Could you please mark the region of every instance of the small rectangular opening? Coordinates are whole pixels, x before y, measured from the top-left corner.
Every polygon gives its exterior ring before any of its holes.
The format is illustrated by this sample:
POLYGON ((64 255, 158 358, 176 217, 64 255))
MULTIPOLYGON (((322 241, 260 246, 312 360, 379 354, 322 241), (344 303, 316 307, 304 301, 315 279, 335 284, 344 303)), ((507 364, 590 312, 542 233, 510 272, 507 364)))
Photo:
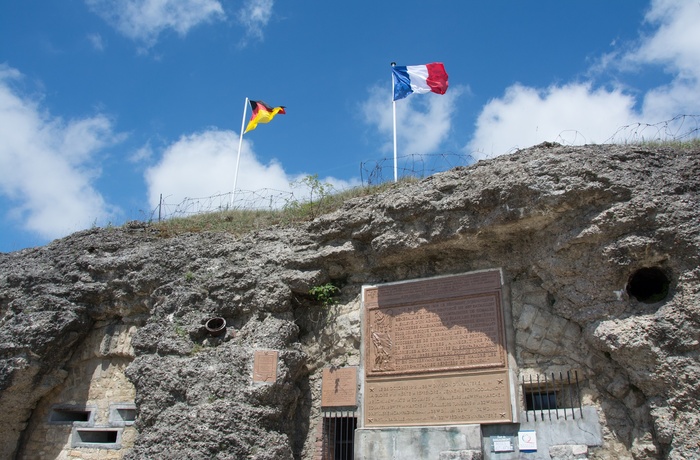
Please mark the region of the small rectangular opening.
POLYGON ((532 415, 535 421, 549 419, 570 418, 575 419, 577 415, 574 409, 578 409, 578 416, 583 417, 578 370, 555 373, 553 372, 538 375, 522 376, 522 390, 526 421, 530 421, 532 415))
POLYGON ((85 422, 89 422, 91 419, 91 410, 84 408, 56 407, 51 409, 49 420, 50 423, 62 423, 85 422))
POLYGON ((125 426, 132 425, 136 419, 136 406, 132 403, 114 403, 110 405, 109 422, 109 426, 125 426))
POLYGON ((535 410, 553 410, 558 408, 557 403, 557 398, 555 392, 546 392, 542 393, 525 393, 526 410, 530 411, 535 410))
POLYGON ((77 434, 80 442, 85 443, 112 444, 117 442, 118 432, 117 430, 77 430, 77 434))
POLYGON ((330 412, 324 413, 323 422, 323 432, 322 451, 321 458, 324 460, 352 460, 354 457, 354 434, 357 427, 357 419, 354 412, 341 412, 330 412))
POLYGON ((135 421, 136 415, 136 409, 132 408, 118 408, 116 412, 117 412, 118 418, 125 422, 131 422, 135 421))
POLYGON ((117 449, 121 449, 121 428, 114 429, 106 428, 82 428, 74 427, 72 434, 71 447, 78 448, 117 449))

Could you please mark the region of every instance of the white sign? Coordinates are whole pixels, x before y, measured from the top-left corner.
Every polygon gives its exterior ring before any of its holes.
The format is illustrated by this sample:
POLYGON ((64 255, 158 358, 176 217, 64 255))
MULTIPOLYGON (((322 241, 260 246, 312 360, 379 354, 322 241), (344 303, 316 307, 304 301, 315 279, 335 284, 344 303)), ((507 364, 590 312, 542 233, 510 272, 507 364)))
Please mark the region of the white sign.
POLYGON ((518 435, 519 451, 536 451, 537 447, 536 432, 533 430, 526 430, 524 431, 519 431, 518 435))
POLYGON ((494 436, 491 438, 494 452, 513 452, 514 450, 512 438, 508 436, 494 436))

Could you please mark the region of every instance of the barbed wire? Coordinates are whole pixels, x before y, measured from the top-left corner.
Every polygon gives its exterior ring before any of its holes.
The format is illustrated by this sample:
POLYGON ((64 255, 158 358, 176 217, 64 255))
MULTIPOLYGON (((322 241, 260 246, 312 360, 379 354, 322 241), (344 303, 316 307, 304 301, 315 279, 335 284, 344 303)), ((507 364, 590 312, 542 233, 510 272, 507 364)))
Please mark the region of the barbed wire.
MULTIPOLYGON (((307 201, 308 197, 302 192, 296 194, 292 192, 265 188, 253 191, 237 189, 232 201, 232 192, 202 197, 187 197, 178 203, 169 203, 166 198, 161 197, 159 205, 151 212, 150 221, 158 221, 186 217, 198 214, 231 210, 278 210, 295 203, 307 201)), ((451 153, 416 155, 415 154, 397 157, 397 169, 399 177, 412 177, 421 178, 462 165, 466 165, 474 161, 471 156, 451 153)), ((362 186, 378 185, 393 179, 393 157, 361 162, 360 169, 362 186)))
MULTIPOLYGON (((470 154, 442 153, 440 154, 414 154, 397 157, 397 176, 404 177, 424 178, 430 175, 448 170, 458 166, 465 166, 473 162, 474 158, 470 154)), ((393 157, 367 161, 360 163, 361 182, 363 186, 368 186, 377 185, 394 179, 394 168, 393 157)))
POLYGON ((630 144, 646 142, 683 141, 698 137, 700 134, 700 115, 679 115, 672 119, 653 124, 645 123, 636 123, 624 126, 620 128, 609 138, 604 142, 607 144, 630 144))
MULTIPOLYGON (((169 203, 161 197, 160 204, 152 211, 150 220, 161 220, 229 210, 278 210, 293 204, 308 201, 308 195, 301 193, 297 194, 287 191, 264 188, 255 191, 237 190, 233 196, 231 192, 196 198, 185 198, 181 203, 169 203)), ((685 141, 700 138, 700 115, 680 115, 672 119, 654 124, 638 123, 622 126, 604 144, 631 144, 649 142, 685 141)), ((466 166, 476 161, 471 154, 450 153, 435 154, 412 154, 397 157, 397 175, 401 178, 409 177, 422 178, 460 166, 466 166)), ((360 162, 361 185, 369 187, 393 180, 394 176, 394 159, 388 157, 360 162)), ((570 130, 561 132, 556 141, 564 145, 571 145, 586 141, 585 136, 577 131, 570 130)))
POLYGON ((174 218, 191 216, 197 214, 235 210, 270 210, 281 209, 295 200, 294 193, 285 191, 265 188, 253 191, 237 189, 232 200, 232 192, 203 197, 186 197, 179 203, 168 203, 162 196, 159 204, 151 214, 151 221, 156 220, 160 221, 174 218))

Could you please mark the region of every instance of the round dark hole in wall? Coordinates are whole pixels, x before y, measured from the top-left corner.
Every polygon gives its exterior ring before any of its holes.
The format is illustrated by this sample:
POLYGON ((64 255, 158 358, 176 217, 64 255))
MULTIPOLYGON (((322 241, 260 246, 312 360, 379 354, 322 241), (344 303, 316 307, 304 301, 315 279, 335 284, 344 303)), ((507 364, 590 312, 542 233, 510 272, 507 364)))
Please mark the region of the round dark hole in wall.
POLYGON ((221 335, 225 333, 226 327, 226 319, 219 317, 215 317, 217 318, 212 318, 207 321, 205 326, 207 330, 212 336, 216 336, 221 335))
POLYGON ((652 303, 660 301, 667 297, 670 283, 665 273, 659 267, 646 267, 636 271, 630 276, 627 286, 627 293, 641 302, 648 303, 652 303))

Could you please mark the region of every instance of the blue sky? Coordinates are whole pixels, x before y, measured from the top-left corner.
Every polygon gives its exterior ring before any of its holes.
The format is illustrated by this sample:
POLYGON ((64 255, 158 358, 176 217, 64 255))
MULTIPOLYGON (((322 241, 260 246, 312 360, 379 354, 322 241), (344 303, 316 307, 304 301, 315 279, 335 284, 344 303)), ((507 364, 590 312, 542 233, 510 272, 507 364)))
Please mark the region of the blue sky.
MULTIPOLYGON (((663 0, 628 2, 601 0, 479 1, 388 1, 163 0, 26 0, 0 2, 0 252, 41 245, 81 229, 152 218, 162 195, 167 204, 176 205, 188 197, 205 197, 232 192, 245 97, 287 107, 287 113, 243 136, 235 205, 245 207, 265 190, 302 194, 304 190, 289 184, 312 173, 340 190, 360 183, 361 165, 393 160, 390 62, 408 66, 443 61, 451 84, 445 95, 414 95, 397 102, 398 156, 448 155, 479 160, 551 140, 568 145, 655 138, 668 119, 700 113, 700 4, 696 1, 663 0)), ((697 117, 689 117, 672 134, 695 128, 697 117)), ((382 177, 392 180, 391 168, 382 177)))

